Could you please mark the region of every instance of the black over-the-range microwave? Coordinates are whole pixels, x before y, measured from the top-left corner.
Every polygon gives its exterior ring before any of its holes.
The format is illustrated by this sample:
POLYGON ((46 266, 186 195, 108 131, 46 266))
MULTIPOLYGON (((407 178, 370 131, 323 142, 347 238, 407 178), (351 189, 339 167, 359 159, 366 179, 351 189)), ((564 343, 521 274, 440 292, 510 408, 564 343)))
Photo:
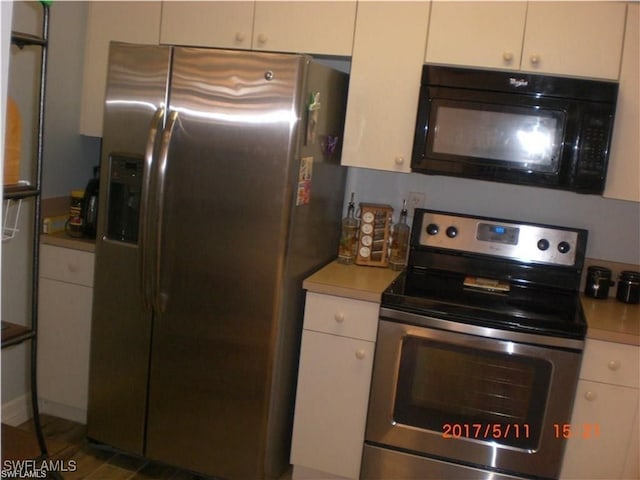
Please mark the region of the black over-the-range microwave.
POLYGON ((413 172, 461 177, 558 189, 590 194, 601 194, 604 189, 618 90, 617 82, 499 71, 492 71, 425 65, 423 70, 411 166, 413 172))

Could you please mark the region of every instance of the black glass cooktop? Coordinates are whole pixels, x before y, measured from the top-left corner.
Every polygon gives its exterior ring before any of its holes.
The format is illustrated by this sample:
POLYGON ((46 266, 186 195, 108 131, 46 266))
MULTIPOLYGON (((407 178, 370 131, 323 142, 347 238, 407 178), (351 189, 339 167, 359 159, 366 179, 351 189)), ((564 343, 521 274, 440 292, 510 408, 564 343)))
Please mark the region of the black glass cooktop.
POLYGON ((477 325, 507 330, 570 338, 584 339, 587 328, 578 293, 574 291, 549 288, 522 283, 490 281, 473 277, 458 273, 418 268, 409 268, 382 294, 382 306, 398 310, 477 325))

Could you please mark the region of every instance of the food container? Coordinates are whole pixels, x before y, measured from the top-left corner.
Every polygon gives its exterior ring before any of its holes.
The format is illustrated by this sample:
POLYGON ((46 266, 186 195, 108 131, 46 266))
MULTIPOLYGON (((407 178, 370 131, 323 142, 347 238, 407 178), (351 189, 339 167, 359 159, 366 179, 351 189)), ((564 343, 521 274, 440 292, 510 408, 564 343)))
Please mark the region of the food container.
POLYGON ((609 288, 615 283, 611 280, 612 274, 611 270, 605 267, 597 266, 588 266, 585 288, 584 292, 586 296, 598 299, 607 299, 609 292, 609 288))
POLYGON ((75 190, 71 192, 69 215, 65 230, 71 237, 83 237, 83 229, 82 206, 84 195, 84 190, 75 190))
POLYGON ((636 271, 622 271, 619 277, 616 295, 617 300, 625 303, 634 304, 640 303, 640 272, 636 271))

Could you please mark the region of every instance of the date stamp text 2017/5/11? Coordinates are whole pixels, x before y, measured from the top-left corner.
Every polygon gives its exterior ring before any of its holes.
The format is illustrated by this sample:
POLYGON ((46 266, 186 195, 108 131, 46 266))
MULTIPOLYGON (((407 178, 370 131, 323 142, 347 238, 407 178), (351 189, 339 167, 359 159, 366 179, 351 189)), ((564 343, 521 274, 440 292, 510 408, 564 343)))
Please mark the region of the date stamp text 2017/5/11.
POLYGON ((530 426, 526 423, 520 424, 516 423, 512 424, 488 423, 445 423, 442 427, 442 438, 460 438, 483 439, 525 438, 530 438, 530 426))

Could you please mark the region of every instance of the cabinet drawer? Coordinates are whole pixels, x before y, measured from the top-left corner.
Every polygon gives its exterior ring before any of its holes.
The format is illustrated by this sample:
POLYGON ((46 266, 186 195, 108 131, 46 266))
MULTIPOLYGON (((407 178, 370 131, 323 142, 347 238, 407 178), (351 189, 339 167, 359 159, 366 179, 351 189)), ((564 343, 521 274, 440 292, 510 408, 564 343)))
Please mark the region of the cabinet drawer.
POLYGON ((379 308, 379 304, 370 302, 309 292, 306 297, 304 324, 304 329, 371 341, 375 341, 377 331, 379 308))
POLYGON ((45 278, 92 287, 93 286, 94 266, 94 253, 48 245, 45 244, 40 247, 40 255, 39 276, 45 278))
POLYGON ((580 379, 638 388, 640 373, 640 347, 596 340, 587 339, 581 370, 580 379))

